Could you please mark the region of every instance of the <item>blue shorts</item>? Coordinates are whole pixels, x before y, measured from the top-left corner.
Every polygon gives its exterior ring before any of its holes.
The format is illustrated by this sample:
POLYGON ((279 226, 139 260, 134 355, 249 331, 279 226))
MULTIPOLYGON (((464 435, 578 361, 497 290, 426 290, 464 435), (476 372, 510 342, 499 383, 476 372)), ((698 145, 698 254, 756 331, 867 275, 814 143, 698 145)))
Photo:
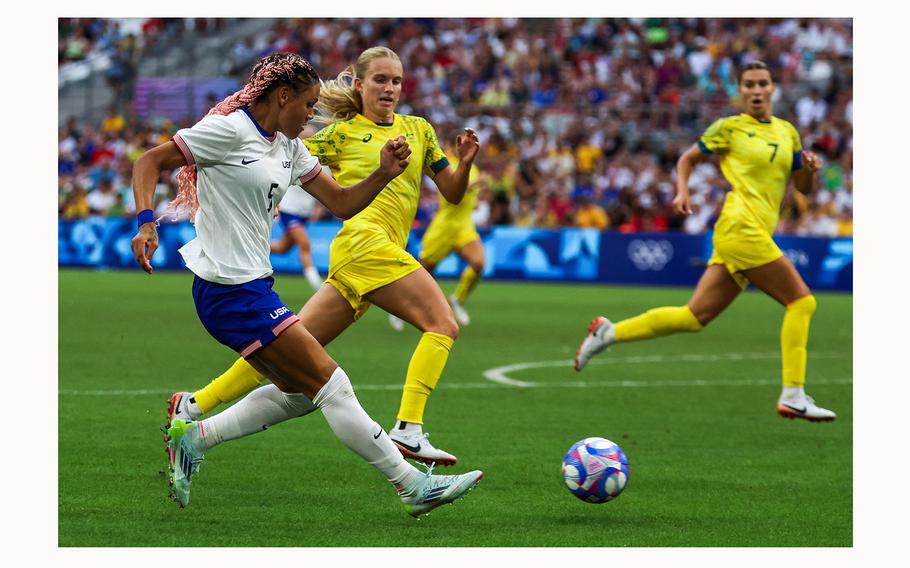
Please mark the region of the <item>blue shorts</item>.
POLYGON ((286 230, 297 226, 305 228, 307 220, 306 218, 288 213, 280 212, 280 219, 286 230))
POLYGON ((282 301, 272 289, 274 279, 270 277, 255 280, 239 285, 227 285, 210 282, 195 276, 193 284, 193 296, 198 316, 204 327, 216 340, 236 351, 244 358, 249 358, 260 349, 274 340, 299 319, 282 301))

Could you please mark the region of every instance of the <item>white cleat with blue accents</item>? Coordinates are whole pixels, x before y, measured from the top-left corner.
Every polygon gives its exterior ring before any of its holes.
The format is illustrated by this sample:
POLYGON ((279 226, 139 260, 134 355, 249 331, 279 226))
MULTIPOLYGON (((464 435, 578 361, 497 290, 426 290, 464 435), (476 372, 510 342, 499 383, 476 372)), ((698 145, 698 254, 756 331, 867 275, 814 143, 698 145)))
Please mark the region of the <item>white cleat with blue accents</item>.
POLYGON ((198 473, 200 464, 203 460, 206 449, 206 445, 200 434, 200 423, 176 419, 172 423, 167 432, 167 442, 169 454, 169 472, 170 496, 183 508, 188 505, 189 499, 190 485, 194 476, 198 473))
POLYGON ((483 477, 483 472, 478 470, 459 475, 432 475, 433 466, 430 466, 425 473, 419 475, 409 487, 399 492, 400 497, 408 514, 416 518, 426 514, 437 507, 450 503, 464 496, 475 487, 483 477))

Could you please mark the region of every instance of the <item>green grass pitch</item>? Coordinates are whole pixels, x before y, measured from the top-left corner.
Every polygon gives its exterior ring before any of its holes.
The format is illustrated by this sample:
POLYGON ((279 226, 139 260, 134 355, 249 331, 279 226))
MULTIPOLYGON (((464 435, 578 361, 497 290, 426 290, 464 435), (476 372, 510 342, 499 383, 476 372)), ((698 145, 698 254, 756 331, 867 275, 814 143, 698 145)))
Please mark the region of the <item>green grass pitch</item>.
MULTIPOLYGON (((461 333, 424 417, 433 442, 460 457, 452 472, 484 469, 485 478, 469 496, 418 521, 406 515, 386 480, 333 437, 319 412, 210 451, 194 484, 190 506, 182 511, 167 496, 160 428, 170 392, 201 387, 233 362, 236 355, 207 335, 194 313, 190 273, 94 272, 62 269, 59 274, 58 544, 63 547, 250 546, 638 547, 793 546, 848 547, 853 545, 852 295, 820 293, 810 335, 807 392, 840 415, 834 423, 818 424, 780 419, 774 409, 780 386, 779 331, 784 310, 761 293, 746 292, 705 331, 616 346, 577 375, 570 362, 592 316, 603 314, 617 320, 659 305, 679 305, 688 301, 689 289, 493 282, 482 282, 467 305, 473 320, 461 333), (602 436, 620 444, 630 460, 630 481, 624 493, 613 502, 594 506, 575 499, 563 485, 559 465, 569 445, 586 436, 602 436), (485 374, 524 383, 519 387, 489 380, 485 374)), ((386 427, 393 425, 406 366, 420 334, 413 327, 395 334, 382 311, 376 307, 327 348, 347 371, 367 412, 386 427)), ((310 290, 302 278, 279 274, 275 289, 294 310, 306 301, 310 290)))

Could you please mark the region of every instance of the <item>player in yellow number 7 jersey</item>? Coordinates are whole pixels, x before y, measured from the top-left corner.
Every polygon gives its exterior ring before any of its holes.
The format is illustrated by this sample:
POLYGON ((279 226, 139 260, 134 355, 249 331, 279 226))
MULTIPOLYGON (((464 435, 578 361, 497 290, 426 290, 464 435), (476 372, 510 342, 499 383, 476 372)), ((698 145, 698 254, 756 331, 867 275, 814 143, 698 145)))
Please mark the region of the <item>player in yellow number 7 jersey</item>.
POLYGON ((788 180, 792 176, 795 188, 805 195, 811 191, 814 176, 822 164, 816 154, 803 150, 798 132, 789 122, 773 116, 771 99, 775 88, 769 69, 763 62, 755 61, 744 66, 738 75, 739 94, 745 113, 719 119, 708 127, 699 140, 680 157, 677 166, 677 192, 672 204, 677 214, 691 214, 691 207, 688 179, 695 163, 712 155, 718 155, 723 174, 732 187, 714 228, 712 256, 687 305, 676 307, 660 307, 614 324, 604 317, 595 318, 576 354, 575 367, 579 372, 593 356, 615 343, 642 340, 684 331, 699 332, 729 305, 750 282, 785 307, 781 336, 783 389, 776 408, 781 417, 830 422, 836 418, 835 412, 819 407, 804 391, 809 325, 816 306, 816 300, 794 266, 772 239, 788 180))
MULTIPOLYGON (((364 178, 376 167, 380 149, 387 140, 404 137, 412 151, 411 165, 393 181, 361 212, 346 220, 330 246, 330 265, 326 283, 307 301, 298 315, 308 331, 324 347, 357 320, 374 304, 412 324, 423 332, 408 366, 397 422, 388 434, 404 456, 429 464, 450 465, 458 461, 453 454, 432 446, 422 428, 424 410, 429 396, 439 380, 459 330, 452 311, 436 281, 404 248, 417 210, 422 174, 430 175, 448 201, 458 204, 468 188, 468 175, 480 146, 476 134, 468 128, 457 140, 455 150, 458 166, 453 168, 440 147, 434 129, 424 118, 394 113, 402 87, 403 69, 399 56, 386 47, 372 47, 363 52, 354 64, 340 73, 336 79, 322 83, 316 119, 330 124, 303 142, 342 186, 364 178)), ((176 392, 168 402, 168 422, 182 418, 194 419, 223 403, 233 401, 257 387, 264 378, 241 358, 226 372, 195 393, 176 392)))

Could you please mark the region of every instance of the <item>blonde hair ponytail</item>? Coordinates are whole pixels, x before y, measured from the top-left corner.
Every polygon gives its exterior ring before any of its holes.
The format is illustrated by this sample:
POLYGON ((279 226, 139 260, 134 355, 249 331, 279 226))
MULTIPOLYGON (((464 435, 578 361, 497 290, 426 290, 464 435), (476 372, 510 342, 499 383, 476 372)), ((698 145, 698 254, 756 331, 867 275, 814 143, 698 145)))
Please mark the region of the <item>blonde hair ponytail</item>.
POLYGON ((352 65, 342 70, 334 80, 322 81, 314 121, 326 124, 349 120, 362 111, 363 105, 360 93, 354 88, 354 66, 352 65))

